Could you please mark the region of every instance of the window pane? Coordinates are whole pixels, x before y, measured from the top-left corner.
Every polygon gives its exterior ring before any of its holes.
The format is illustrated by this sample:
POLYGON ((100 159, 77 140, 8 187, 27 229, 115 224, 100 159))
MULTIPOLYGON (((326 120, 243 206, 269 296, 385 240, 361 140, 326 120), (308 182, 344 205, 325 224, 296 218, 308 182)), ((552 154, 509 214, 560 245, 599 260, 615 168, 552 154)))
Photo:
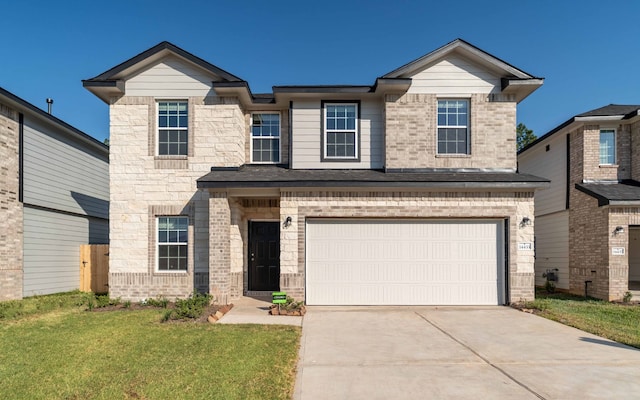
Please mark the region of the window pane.
POLYGON ((158 153, 161 155, 187 155, 188 129, 188 109, 187 102, 158 102, 158 153))
POLYGON ((615 131, 611 130, 600 130, 600 164, 615 164, 615 131))

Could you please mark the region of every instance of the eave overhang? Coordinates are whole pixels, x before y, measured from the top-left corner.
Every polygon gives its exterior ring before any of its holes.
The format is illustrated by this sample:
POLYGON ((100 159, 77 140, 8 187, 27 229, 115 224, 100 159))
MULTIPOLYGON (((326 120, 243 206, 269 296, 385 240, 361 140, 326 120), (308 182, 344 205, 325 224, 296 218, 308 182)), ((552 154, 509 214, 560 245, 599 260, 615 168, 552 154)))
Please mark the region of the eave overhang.
POLYGON ((511 94, 515 95, 515 100, 519 103, 544 84, 544 78, 533 78, 529 79, 513 78, 501 78, 501 89, 502 93, 507 94, 511 94))
POLYGON ((473 190, 502 190, 531 191, 548 187, 549 181, 543 178, 512 172, 448 172, 444 171, 422 172, 386 172, 379 170, 296 170, 275 166, 258 166, 246 165, 239 167, 213 167, 210 173, 197 180, 197 187, 201 189, 279 188, 404 188, 434 190, 442 189, 473 190))
POLYGON ((108 158, 109 151, 109 147, 86 133, 76 128, 51 114, 48 113, 23 99, 0 87, 0 101, 4 103, 8 106, 22 113, 27 114, 40 120, 46 124, 50 124, 55 126, 66 134, 78 141, 83 143, 91 147, 108 158))

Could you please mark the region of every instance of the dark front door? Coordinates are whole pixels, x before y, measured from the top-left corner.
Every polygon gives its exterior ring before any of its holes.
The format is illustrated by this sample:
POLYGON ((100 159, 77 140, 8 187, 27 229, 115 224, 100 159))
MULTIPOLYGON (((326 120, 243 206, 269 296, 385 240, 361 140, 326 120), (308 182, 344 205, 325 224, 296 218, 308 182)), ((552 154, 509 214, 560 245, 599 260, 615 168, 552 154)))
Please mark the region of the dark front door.
POLYGON ((256 291, 279 291, 280 270, 279 261, 280 248, 279 237, 279 222, 257 222, 249 221, 249 290, 256 291))

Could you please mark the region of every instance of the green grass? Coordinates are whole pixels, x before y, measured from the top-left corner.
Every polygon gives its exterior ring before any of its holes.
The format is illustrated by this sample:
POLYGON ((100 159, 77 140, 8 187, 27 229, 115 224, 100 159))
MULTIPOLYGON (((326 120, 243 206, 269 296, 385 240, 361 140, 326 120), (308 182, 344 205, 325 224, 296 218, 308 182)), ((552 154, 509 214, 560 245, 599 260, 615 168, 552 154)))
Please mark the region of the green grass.
POLYGON ((5 311, 10 308, 23 310, 22 316, 0 317, 0 377, 2 398, 57 399, 284 399, 291 397, 295 377, 294 373, 301 330, 296 327, 247 325, 221 325, 186 323, 159 323, 164 310, 155 309, 131 311, 85 312, 86 306, 77 304, 78 292, 59 296, 41 296, 41 302, 58 304, 46 311, 34 312, 36 299, 26 299, 24 307, 4 306, 5 311))
POLYGON ((563 293, 547 294, 540 290, 536 295, 536 300, 525 305, 540 311, 539 315, 544 317, 621 343, 640 348, 640 305, 633 305, 617 304, 595 299, 587 299, 583 297, 563 293))

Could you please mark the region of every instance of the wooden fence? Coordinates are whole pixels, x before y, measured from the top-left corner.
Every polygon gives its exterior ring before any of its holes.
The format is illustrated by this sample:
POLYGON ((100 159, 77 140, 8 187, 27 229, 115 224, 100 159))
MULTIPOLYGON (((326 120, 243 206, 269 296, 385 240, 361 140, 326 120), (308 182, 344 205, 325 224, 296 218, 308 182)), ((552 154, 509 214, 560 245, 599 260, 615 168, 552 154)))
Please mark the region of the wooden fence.
POLYGON ((109 245, 80 245, 80 290, 85 292, 106 293, 109 291, 108 281, 109 269, 109 245))

